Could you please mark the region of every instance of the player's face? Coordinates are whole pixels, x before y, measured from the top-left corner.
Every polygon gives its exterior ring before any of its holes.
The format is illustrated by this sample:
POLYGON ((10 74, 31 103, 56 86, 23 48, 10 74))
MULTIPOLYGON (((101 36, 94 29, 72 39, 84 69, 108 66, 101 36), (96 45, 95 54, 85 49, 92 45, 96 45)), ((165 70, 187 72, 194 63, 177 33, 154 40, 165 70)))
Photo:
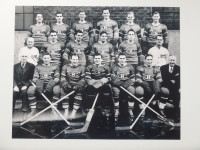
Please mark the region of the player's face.
POLYGON ((101 37, 101 41, 104 42, 107 40, 107 35, 108 34, 104 33, 99 37, 101 37))
POLYGON ((28 54, 24 54, 26 53, 22 54, 21 53, 20 60, 20 61, 24 63, 27 62, 28 56, 28 54))
POLYGON ((134 15, 132 14, 128 14, 127 17, 127 21, 130 22, 133 20, 134 20, 134 15))
POLYGON ((120 65, 122 65, 126 64, 126 56, 124 55, 120 55, 118 59, 120 65))
POLYGON ((30 38, 27 40, 27 46, 28 48, 32 48, 34 45, 34 39, 30 38))
POLYGON ((76 36, 75 36, 77 41, 81 41, 83 36, 83 33, 77 33, 76 36))
POLYGON ((72 56, 71 60, 71 64, 75 66, 78 65, 78 56, 72 56))
POLYGON ((49 65, 51 60, 51 59, 50 55, 44 55, 43 57, 43 61, 45 65, 49 65))
POLYGON ((163 37, 159 36, 157 38, 157 44, 158 46, 162 46, 163 42, 163 37))
POLYGON ((156 22, 159 21, 160 17, 160 15, 158 14, 154 14, 152 18, 154 22, 155 20, 156 22))
POLYGON ((57 41, 57 37, 58 38, 56 33, 54 32, 55 33, 51 33, 49 38, 54 42, 57 41))
POLYGON ((152 62, 153 58, 151 56, 147 56, 149 57, 146 57, 146 63, 148 67, 151 67, 152 66, 152 62))
POLYGON ((37 14, 36 19, 37 22, 41 23, 43 21, 43 17, 42 14, 37 14))
POLYGON ((170 56, 169 59, 169 65, 173 67, 176 63, 176 57, 174 56, 170 56))
POLYGON ((62 22, 63 18, 62 14, 57 14, 56 17, 57 22, 62 22))
POLYGON ((86 16, 85 12, 80 12, 79 15, 80 20, 81 19, 85 19, 86 17, 86 16))
POLYGON ((107 19, 107 17, 108 19, 110 15, 109 10, 103 10, 102 16, 107 19))
POLYGON ((134 40, 135 36, 135 33, 133 31, 129 31, 128 34, 128 39, 130 40, 134 40))
POLYGON ((95 56, 94 58, 94 62, 96 65, 100 65, 102 61, 102 59, 100 55, 99 56, 95 56))

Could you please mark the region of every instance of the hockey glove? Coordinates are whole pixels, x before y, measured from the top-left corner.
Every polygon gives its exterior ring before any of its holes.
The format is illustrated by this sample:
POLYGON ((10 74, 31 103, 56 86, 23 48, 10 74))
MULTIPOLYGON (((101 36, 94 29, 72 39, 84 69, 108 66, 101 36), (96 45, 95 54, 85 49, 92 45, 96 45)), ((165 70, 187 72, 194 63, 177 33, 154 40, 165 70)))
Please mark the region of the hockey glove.
POLYGON ((106 84, 109 80, 107 78, 103 78, 99 80, 103 83, 101 84, 106 84))
POLYGON ((94 88, 97 89, 101 87, 102 86, 104 85, 100 82, 102 81, 97 80, 93 85, 94 88))
POLYGON ((73 90, 78 91, 76 92, 81 92, 82 90, 82 86, 81 86, 77 84, 78 85, 74 85, 73 90))
POLYGON ((134 81, 130 79, 127 80, 127 82, 126 80, 122 86, 126 89, 130 86, 133 85, 134 81))
POLYGON ((37 92, 42 93, 43 91, 44 81, 39 79, 37 79, 36 84, 36 90, 37 92))
POLYGON ((52 79, 51 78, 46 86, 46 92, 52 92, 53 90, 54 85, 55 87, 55 81, 52 79))
POLYGON ((121 80, 116 78, 116 79, 113 80, 113 85, 117 86, 121 86, 123 84, 123 80, 122 82, 121 80))
POLYGON ((62 85, 63 90, 66 91, 67 91, 72 88, 71 84, 67 82, 64 82, 62 85))

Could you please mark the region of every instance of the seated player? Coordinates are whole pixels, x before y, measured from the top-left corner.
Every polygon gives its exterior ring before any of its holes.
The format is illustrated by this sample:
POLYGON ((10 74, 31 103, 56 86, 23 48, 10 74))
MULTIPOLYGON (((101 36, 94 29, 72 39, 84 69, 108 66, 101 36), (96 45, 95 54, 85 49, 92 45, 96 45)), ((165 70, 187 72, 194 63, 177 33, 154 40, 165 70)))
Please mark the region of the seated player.
POLYGON ((179 110, 180 98, 180 91, 179 93, 180 87, 180 68, 177 64, 176 66, 176 56, 173 56, 173 55, 169 57, 169 64, 164 65, 160 68, 163 81, 161 85, 161 89, 162 93, 163 101, 160 101, 160 104, 163 109, 164 109, 168 100, 168 99, 173 101, 174 109, 174 116, 175 122, 178 122, 179 120, 178 115, 180 114, 179 110))
MULTIPOLYGON (((87 87, 84 89, 86 95, 95 95, 95 93, 99 93, 99 98, 96 105, 101 107, 102 108, 102 112, 106 115, 107 119, 109 119, 110 114, 113 104, 113 102, 111 96, 111 89, 110 84, 109 84, 111 79, 110 76, 110 70, 108 66, 103 64, 102 65, 103 58, 102 60, 102 55, 98 53, 94 54, 94 64, 90 65, 87 67, 85 72, 86 74, 85 78, 86 78, 87 87)), ((87 108, 91 108, 93 102, 91 103, 88 102, 86 98, 84 106, 85 105, 87 105, 87 108)))
POLYGON ((119 45, 119 50, 118 48, 119 53, 121 52, 125 54, 126 55, 127 63, 131 65, 136 69, 138 65, 142 65, 144 61, 144 55, 142 55, 142 51, 139 43, 135 43, 134 38, 135 40, 135 31, 132 29, 130 29, 127 34, 127 37, 128 39, 124 41, 119 45))
POLYGON ((153 60, 152 64, 153 66, 157 66, 159 67, 163 65, 166 65, 168 63, 169 51, 161 45, 163 45, 163 37, 160 35, 158 35, 156 39, 156 45, 150 49, 149 48, 148 54, 151 54, 153 56, 153 60))
POLYGON ((20 49, 19 55, 20 57, 21 53, 27 52, 28 56, 27 62, 34 64, 36 66, 38 63, 39 56, 39 52, 37 48, 35 47, 34 46, 34 39, 32 37, 28 37, 26 40, 26 45, 28 45, 20 49))
POLYGON ((93 44, 91 52, 91 55, 94 55, 96 53, 100 53, 102 56, 102 64, 106 64, 108 66, 112 66, 113 63, 115 59, 114 58, 114 49, 112 45, 113 44, 108 43, 107 40, 107 32, 104 31, 100 32, 100 36, 99 34, 100 38, 99 41, 97 43, 93 44))
MULTIPOLYGON (((137 68, 136 77, 136 82, 138 85, 136 88, 137 91, 140 91, 141 95, 143 92, 145 97, 144 100, 144 102, 146 103, 148 102, 148 98, 149 100, 154 93, 155 95, 155 100, 154 104, 160 97, 160 84, 162 81, 161 75, 159 67, 155 66, 152 66, 152 64, 153 56, 149 54, 148 53, 145 57, 145 64, 137 68)), ((146 105, 140 104, 139 105, 140 109, 142 110, 145 106, 146 105)), ((159 109, 163 116, 164 114, 164 113, 163 109, 159 109)), ((141 117, 143 119, 145 115, 145 110, 141 117)))
POLYGON ((136 34, 136 38, 133 40, 137 43, 138 41, 141 46, 141 28, 138 24, 134 23, 134 21, 135 17, 133 12, 131 11, 127 13, 127 22, 126 24, 122 24, 119 30, 119 36, 120 36, 119 40, 119 44, 121 44, 122 41, 126 41, 128 38, 127 39, 128 32, 131 28, 132 29, 134 30, 136 34))
MULTIPOLYGON (((71 63, 69 64, 67 64, 62 67, 61 78, 61 97, 63 97, 73 90, 75 91, 75 93, 73 97, 74 100, 73 105, 73 110, 71 114, 70 119, 72 119, 76 118, 76 113, 77 111, 80 107, 82 100, 82 89, 84 88, 85 84, 85 79, 84 81, 85 73, 85 68, 79 64, 79 60, 78 55, 74 54, 72 54, 71 56, 70 54, 70 59, 71 63)), ((63 102, 63 107, 65 110, 64 116, 67 118, 68 118, 69 110, 69 97, 67 97, 63 102)))
MULTIPOLYGON (((130 93, 134 95, 135 93, 135 89, 133 86, 133 85, 135 81, 135 71, 132 65, 129 65, 126 61, 126 55, 122 53, 120 53, 118 57, 118 59, 119 63, 114 66, 111 71, 112 81, 112 88, 114 101, 115 119, 115 123, 119 122, 118 121, 119 111, 119 101, 121 100, 119 96, 120 96, 120 94, 121 90, 119 86, 121 86, 128 90, 130 93)), ((128 104, 128 111, 130 116, 129 117, 130 122, 132 122, 134 117, 133 111, 134 103, 133 99, 129 96, 127 96, 128 104)))
POLYGON ((148 23, 145 27, 143 39, 143 43, 142 46, 147 46, 143 48, 142 48, 144 56, 145 55, 147 54, 149 49, 156 45, 156 41, 157 35, 162 35, 163 37, 164 43, 164 47, 167 48, 168 48, 168 41, 169 43, 168 39, 167 26, 163 24, 162 25, 159 21, 160 17, 160 13, 158 12, 154 12, 153 17, 152 15, 153 23, 148 23))
POLYGON ((49 41, 44 43, 41 50, 41 55, 42 57, 44 52, 48 52, 51 56, 51 62, 49 62, 53 65, 56 65, 60 67, 61 65, 61 61, 62 55, 65 49, 64 50, 65 46, 64 43, 63 43, 59 41, 58 42, 58 37, 56 31, 52 30, 51 31, 49 35, 49 41))
MULTIPOLYGON (((31 112, 29 115, 29 117, 33 115, 36 111, 36 106, 38 98, 42 98, 41 93, 44 93, 52 102, 56 102, 60 97, 60 91, 59 80, 60 76, 59 69, 57 66, 51 65, 51 55, 48 53, 44 53, 43 56, 43 62, 45 62, 41 65, 36 66, 34 76, 33 81, 36 85, 36 87, 32 86, 30 86, 27 92, 29 100, 31 111, 31 112), (36 99, 37 96, 37 101, 36 99)), ((56 113, 52 108, 52 110, 54 116, 52 117, 56 117, 56 113)))
POLYGON ((33 77, 35 66, 27 61, 29 55, 27 51, 24 51, 20 53, 19 58, 20 58, 20 62, 14 65, 14 78, 13 91, 14 89, 13 96, 13 110, 15 107, 15 103, 17 98, 21 98, 22 100, 22 106, 21 110, 25 112, 26 111, 28 111, 28 101, 27 90, 31 84, 30 81, 33 77))
POLYGON ((28 38, 29 37, 33 37, 35 42, 35 47, 37 47, 39 51, 39 53, 41 49, 43 44, 48 41, 48 37, 50 30, 50 29, 49 25, 44 24, 43 21, 43 15, 41 13, 37 13, 36 16, 36 23, 35 25, 31 25, 29 28, 28 38))
POLYGON ((69 25, 68 25, 64 23, 63 22, 63 13, 61 12, 57 12, 56 15, 56 23, 51 25, 51 30, 57 31, 56 32, 58 37, 58 41, 64 43, 64 44, 68 43, 69 39, 70 29, 69 30, 69 25))
POLYGON ((75 39, 74 41, 70 41, 66 46, 66 49, 64 53, 63 54, 64 64, 70 63, 69 62, 69 55, 75 54, 78 55, 79 61, 78 59, 79 64, 85 67, 86 65, 86 59, 87 61, 86 57, 88 53, 89 54, 90 53, 89 48, 87 43, 82 40, 83 38, 83 32, 80 30, 78 30, 75 34, 75 39))

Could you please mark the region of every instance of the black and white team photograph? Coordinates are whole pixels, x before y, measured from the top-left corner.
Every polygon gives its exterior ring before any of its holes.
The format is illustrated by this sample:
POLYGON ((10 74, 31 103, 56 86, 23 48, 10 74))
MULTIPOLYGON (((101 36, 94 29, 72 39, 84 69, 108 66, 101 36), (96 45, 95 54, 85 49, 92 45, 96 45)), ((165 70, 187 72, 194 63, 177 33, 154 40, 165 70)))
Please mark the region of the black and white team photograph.
POLYGON ((14 46, 13 81, 13 85, 12 120, 12 139, 124 139, 181 140, 181 106, 180 65, 180 7, 158 7, 114 6, 105 7, 101 6, 15 6, 14 46))

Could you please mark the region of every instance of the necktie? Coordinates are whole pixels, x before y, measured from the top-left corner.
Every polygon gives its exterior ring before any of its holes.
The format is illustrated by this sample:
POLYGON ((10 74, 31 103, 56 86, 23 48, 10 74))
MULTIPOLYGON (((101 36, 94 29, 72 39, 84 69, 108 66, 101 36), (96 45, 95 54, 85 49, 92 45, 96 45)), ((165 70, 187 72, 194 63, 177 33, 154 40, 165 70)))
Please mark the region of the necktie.
POLYGON ((170 73, 174 72, 173 71, 173 67, 170 68, 170 73))
POLYGON ((25 63, 22 63, 21 67, 22 65, 22 68, 25 68, 25 63))

